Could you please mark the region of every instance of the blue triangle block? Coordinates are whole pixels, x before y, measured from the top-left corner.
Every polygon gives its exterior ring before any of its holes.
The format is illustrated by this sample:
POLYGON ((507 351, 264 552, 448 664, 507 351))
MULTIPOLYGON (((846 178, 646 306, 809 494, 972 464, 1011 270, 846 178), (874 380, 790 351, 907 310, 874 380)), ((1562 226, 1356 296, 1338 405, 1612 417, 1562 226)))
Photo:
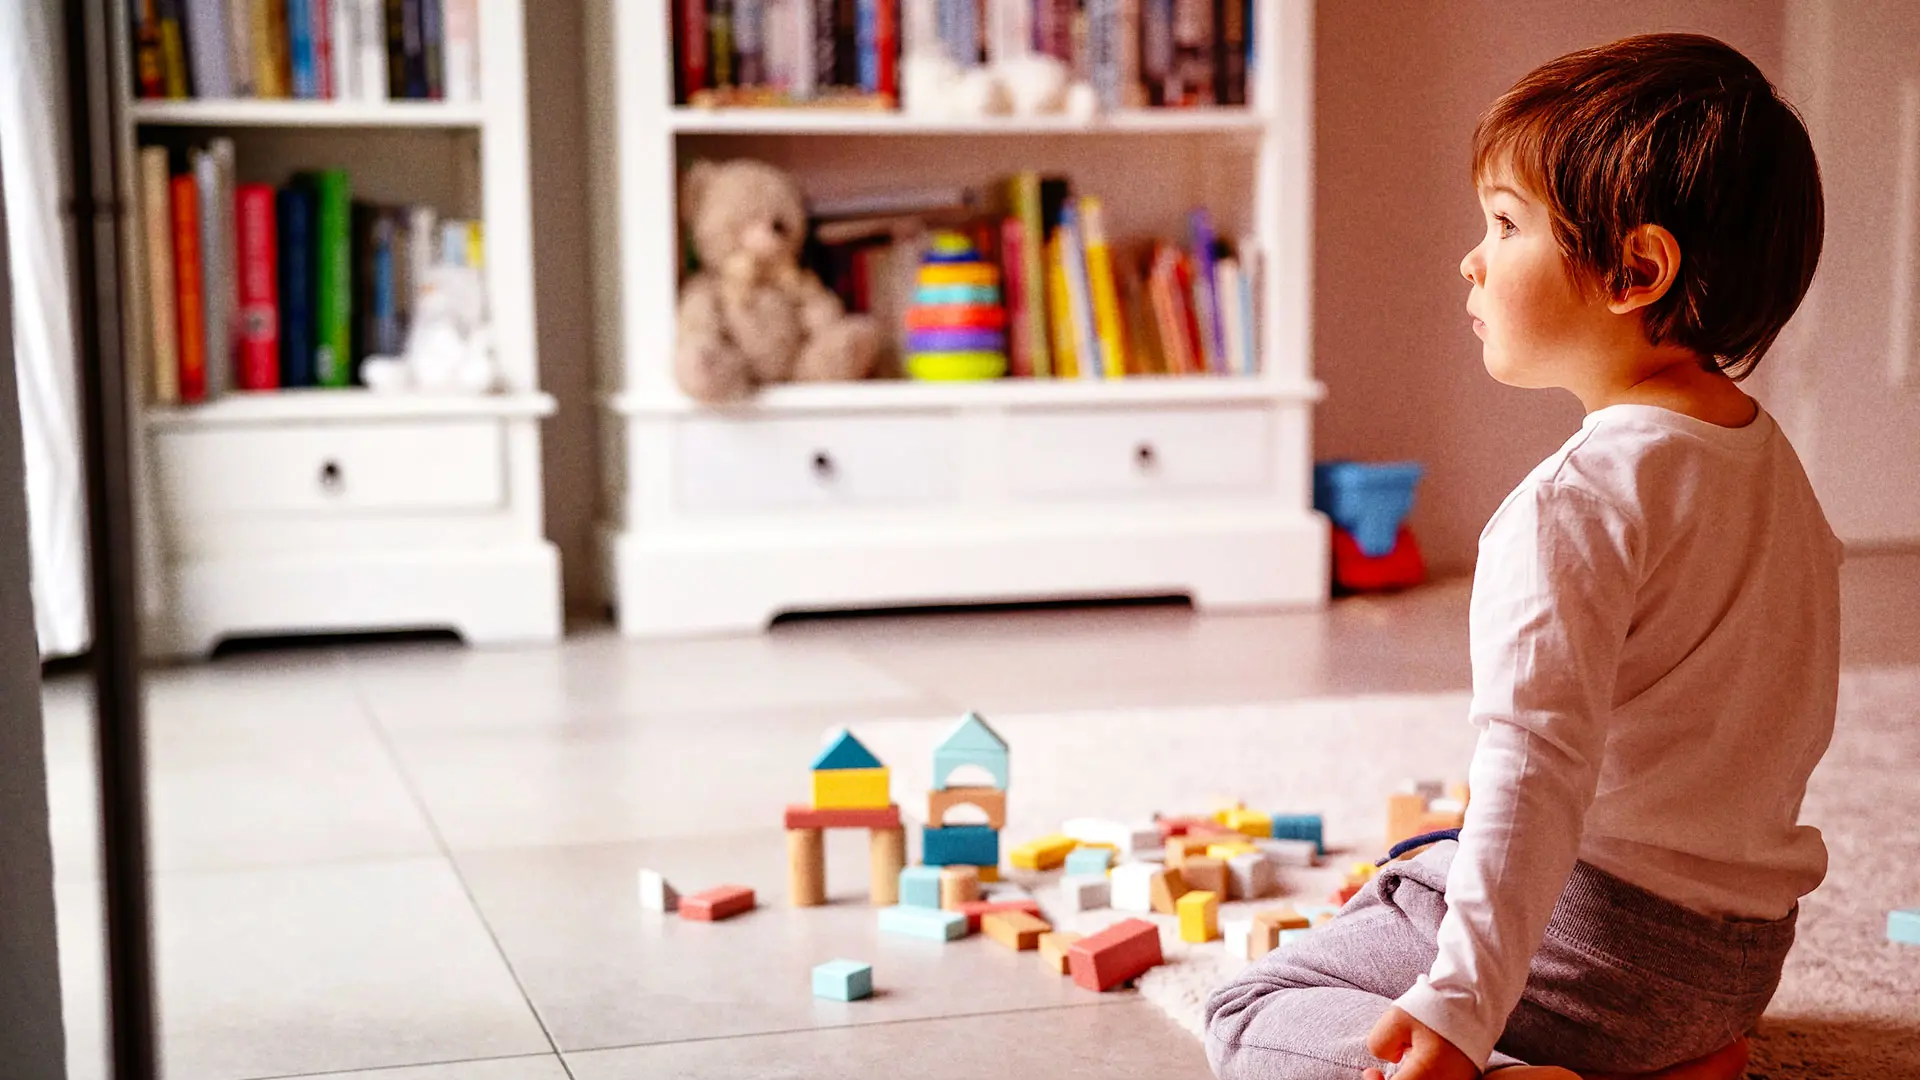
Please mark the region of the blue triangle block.
POLYGON ((937 746, 936 751, 957 750, 999 752, 1004 754, 1007 750, 1007 743, 976 713, 969 712, 937 746))
POLYGON ((848 730, 840 727, 830 738, 829 742, 816 757, 810 766, 811 770, 846 770, 880 768, 883 764, 848 730))

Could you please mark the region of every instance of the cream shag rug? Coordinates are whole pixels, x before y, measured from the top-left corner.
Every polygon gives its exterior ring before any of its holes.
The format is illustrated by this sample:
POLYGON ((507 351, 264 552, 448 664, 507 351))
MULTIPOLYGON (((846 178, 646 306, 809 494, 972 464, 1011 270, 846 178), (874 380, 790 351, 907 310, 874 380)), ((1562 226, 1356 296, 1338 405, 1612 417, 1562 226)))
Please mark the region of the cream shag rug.
MULTIPOLYGON (((1849 671, 1842 680, 1836 738, 1811 783, 1802 818, 1823 830, 1831 855, 1828 879, 1804 901, 1797 940, 1780 989, 1753 1042, 1750 1080, 1920 1080, 1920 947, 1891 944, 1884 933, 1889 909, 1920 906, 1920 671, 1849 671)), ((1429 763, 1403 775, 1441 775, 1461 769, 1471 746, 1459 694, 1407 698, 1356 699, 1337 707, 1323 701, 1266 707, 1265 722, 1249 722, 1241 709, 1216 717, 1190 716, 1197 734, 1218 749, 1214 720, 1222 721, 1251 758, 1311 727, 1311 767, 1324 777, 1332 762, 1357 761, 1342 800, 1359 817, 1344 820, 1329 806, 1329 829, 1340 840, 1379 834, 1384 812, 1350 803, 1354 789, 1384 793, 1382 764, 1429 763), (1337 709, 1349 726, 1335 734, 1338 721, 1323 709, 1337 709)), ((1140 992, 1197 1037, 1207 993, 1242 966, 1217 944, 1201 947, 1169 946, 1169 964, 1141 979, 1140 992)), ((1294 880, 1292 888, 1310 900, 1323 899, 1326 881, 1294 880)))

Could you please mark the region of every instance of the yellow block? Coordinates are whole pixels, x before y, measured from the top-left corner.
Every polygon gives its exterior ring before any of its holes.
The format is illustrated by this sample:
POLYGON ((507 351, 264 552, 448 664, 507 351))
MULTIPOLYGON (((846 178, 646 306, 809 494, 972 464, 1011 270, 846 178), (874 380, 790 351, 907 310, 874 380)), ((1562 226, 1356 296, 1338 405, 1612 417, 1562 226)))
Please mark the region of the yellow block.
POLYGON ((1219 824, 1250 837, 1272 837, 1272 820, 1271 815, 1243 808, 1236 808, 1231 810, 1221 812, 1217 817, 1219 824))
POLYGON ((997 883, 1002 879, 999 870, 997 866, 980 866, 976 868, 978 880, 983 883, 997 883))
POLYGON ((1016 868, 1028 870, 1050 870, 1064 865, 1067 855, 1078 845, 1076 841, 1063 835, 1053 834, 1036 839, 1016 847, 1011 851, 1010 860, 1016 868))
POLYGON ((1218 921, 1218 897, 1213 892, 1198 891, 1185 894, 1176 903, 1180 935, 1183 941, 1196 944, 1208 942, 1219 936, 1218 921))
POLYGON ((840 770, 823 769, 812 772, 813 782, 812 804, 814 809, 884 809, 890 805, 889 770, 884 767, 876 768, 840 770))
POLYGON ((997 286, 999 282, 999 270, 997 266, 987 263, 963 263, 959 264, 931 264, 921 267, 918 272, 918 284, 929 286, 997 286))
POLYGON ((1258 853, 1260 849, 1253 844, 1241 841, 1225 841, 1209 845, 1206 851, 1206 857, 1225 861, 1242 854, 1251 854, 1258 853))
POLYGON ((1351 884, 1363 884, 1371 879, 1378 873, 1379 867, 1372 862, 1366 861, 1356 861, 1351 863, 1346 873, 1346 881, 1351 884))

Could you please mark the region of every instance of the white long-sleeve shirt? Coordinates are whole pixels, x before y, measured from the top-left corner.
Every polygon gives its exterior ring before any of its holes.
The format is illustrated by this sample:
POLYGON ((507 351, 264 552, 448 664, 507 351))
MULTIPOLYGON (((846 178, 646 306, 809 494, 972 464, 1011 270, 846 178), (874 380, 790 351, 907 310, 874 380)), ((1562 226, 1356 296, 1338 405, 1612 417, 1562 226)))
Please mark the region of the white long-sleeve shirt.
POLYGON ((1744 428, 1724 428, 1652 406, 1618 405, 1594 411, 1561 450, 1537 467, 1503 503, 1482 534, 1470 615, 1473 692, 1470 721, 1482 729, 1469 773, 1472 797, 1450 874, 1436 963, 1397 1004, 1484 1067, 1525 985, 1532 957, 1577 858, 1692 910, 1734 918, 1780 919, 1825 877, 1827 853, 1819 831, 1798 822, 1807 779, 1832 738, 1838 677, 1838 569, 1842 553, 1791 445, 1765 410, 1744 428))

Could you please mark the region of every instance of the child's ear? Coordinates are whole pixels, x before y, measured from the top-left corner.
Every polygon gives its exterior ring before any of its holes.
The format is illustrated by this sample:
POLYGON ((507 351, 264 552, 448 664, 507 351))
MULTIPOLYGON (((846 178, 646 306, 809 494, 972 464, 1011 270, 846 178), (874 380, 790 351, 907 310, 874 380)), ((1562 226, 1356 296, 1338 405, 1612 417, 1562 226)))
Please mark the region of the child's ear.
POLYGON ((1640 225, 1630 232, 1623 243, 1622 267, 1625 286, 1609 301, 1609 309, 1618 315, 1654 304, 1672 287, 1680 269, 1682 254, 1677 240, 1669 230, 1657 225, 1640 225))

